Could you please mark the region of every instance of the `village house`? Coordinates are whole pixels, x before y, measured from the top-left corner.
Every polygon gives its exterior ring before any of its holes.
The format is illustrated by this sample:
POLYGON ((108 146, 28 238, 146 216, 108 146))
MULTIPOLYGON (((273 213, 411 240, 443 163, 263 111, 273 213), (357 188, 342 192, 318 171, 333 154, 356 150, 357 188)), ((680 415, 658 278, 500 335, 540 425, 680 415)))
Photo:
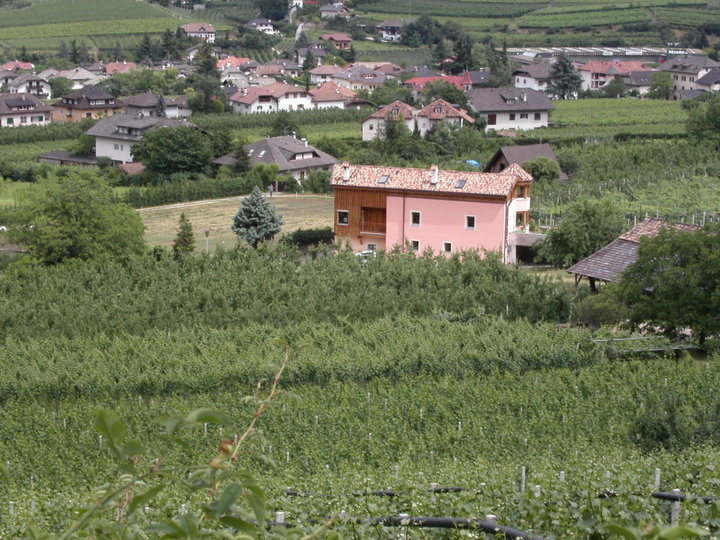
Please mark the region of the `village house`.
POLYGON ((340 33, 330 33, 321 35, 320 40, 331 43, 339 50, 342 51, 350 50, 352 43, 352 38, 348 34, 340 33))
POLYGON ((654 71, 633 71, 623 75, 622 79, 627 91, 636 93, 638 95, 643 95, 648 93, 651 87, 653 74, 657 72, 653 70, 654 71))
POLYGON ((143 139, 144 135, 150 131, 162 127, 175 127, 191 125, 183 121, 169 118, 149 117, 140 117, 130 114, 119 114, 102 119, 89 129, 85 134, 95 137, 95 158, 109 158, 115 164, 121 164, 135 162, 132 153, 132 147, 143 139))
POLYGON ((137 68, 137 64, 132 62, 122 61, 120 62, 113 62, 109 63, 104 66, 104 73, 109 76, 121 73, 126 73, 136 68, 137 68))
POLYGON ((269 35, 276 35, 280 34, 279 30, 273 25, 271 21, 262 18, 252 20, 245 24, 245 28, 263 33, 269 35))
POLYGON ((513 263, 524 256, 522 251, 543 235, 528 234, 531 189, 533 178, 516 163, 499 173, 472 172, 439 170, 436 166, 426 169, 379 166, 351 165, 347 162, 333 166, 331 182, 335 195, 335 240, 341 244, 349 243, 354 250, 389 250, 396 246, 409 246, 412 251, 419 253, 427 251, 448 256, 464 250, 480 250, 499 251, 505 263, 513 263))
POLYGON ((0 66, 0 70, 5 71, 12 71, 16 72, 31 71, 35 69, 35 65, 29 62, 17 61, 10 61, 0 66))
POLYGON ((410 23, 415 21, 415 19, 403 20, 397 20, 392 19, 383 21, 375 27, 381 34, 381 40, 387 42, 396 42, 401 40, 403 27, 410 23))
POLYGON ((466 74, 462 75, 448 75, 421 77, 415 77, 408 79, 404 82, 405 86, 412 89, 413 100, 421 100, 422 96, 422 93, 427 85, 431 83, 444 82, 450 84, 463 91, 468 91, 471 87, 471 82, 468 76, 466 74))
POLYGON ((421 136, 425 136, 427 132, 435 128, 439 123, 444 122, 455 127, 461 128, 469 124, 473 124, 475 121, 465 110, 442 99, 437 99, 421 109, 415 115, 417 128, 421 136))
POLYGON ((382 73, 390 78, 400 77, 404 71, 402 67, 396 64, 389 62, 381 62, 361 61, 349 64, 345 66, 346 68, 357 67, 361 67, 382 73))
MULTIPOLYGON (((497 151, 484 168, 484 172, 501 172, 514 163, 521 166, 525 163, 540 157, 546 158, 559 164, 559 161, 551 146, 547 143, 538 144, 503 146, 497 151)), ((569 181, 568 175, 561 171, 559 178, 562 181, 569 181)))
POLYGON ((695 81, 696 87, 697 89, 702 90, 706 92, 720 92, 720 68, 714 68, 701 77, 695 81))
POLYGON ((329 19, 338 18, 349 19, 351 15, 350 11, 341 3, 335 3, 333 4, 325 4, 320 7, 320 14, 322 19, 329 19))
POLYGON ((311 84, 321 84, 332 80, 332 76, 343 71, 343 68, 333 65, 319 65, 309 71, 311 79, 311 84))
POLYGON ((286 77, 291 77, 295 78, 299 76, 300 72, 300 66, 296 63, 290 60, 282 59, 276 59, 256 67, 252 72, 257 76, 286 77))
POLYGON ((388 77, 382 72, 373 70, 369 68, 361 66, 353 66, 332 75, 332 80, 339 85, 356 91, 361 90, 372 92, 387 81, 388 77))
POLYGON ((671 224, 663 219, 651 218, 636 224, 633 228, 594 253, 567 269, 567 273, 574 274, 576 287, 583 277, 587 278, 592 291, 596 291, 598 283, 616 282, 620 280, 624 271, 632 264, 637 261, 641 237, 655 237, 664 229, 671 227, 680 231, 689 232, 699 231, 700 227, 688 224, 671 224))
POLYGON ((169 99, 154 93, 152 91, 125 98, 122 103, 125 113, 138 117, 159 117, 176 118, 180 117, 184 118, 191 115, 191 111, 187 105, 187 96, 181 96, 181 98, 169 99))
POLYGON ((311 95, 313 104, 315 109, 338 108, 344 108, 346 104, 354 101, 356 96, 356 92, 345 87, 343 87, 332 81, 327 81, 320 86, 309 91, 311 95))
POLYGON ((20 76, 18 72, 12 71, 0 71, 0 88, 8 85, 20 76))
POLYGON ((209 43, 215 43, 216 31, 213 25, 208 23, 188 23, 181 26, 182 29, 188 36, 200 39, 209 43))
MULTIPOLYGON (((59 71, 55 73, 54 77, 48 77, 48 79, 59 77, 65 78, 71 81, 73 85, 73 90, 79 90, 88 85, 95 85, 100 83, 104 78, 104 76, 99 76, 81 67, 77 67, 72 69, 59 71)), ((43 76, 42 72, 39 76, 43 76)))
POLYGON ((58 101, 53 104, 53 121, 58 122, 77 122, 85 118, 100 118, 112 115, 121 112, 122 106, 113 96, 96 86, 92 85, 88 85, 81 89, 61 97, 58 101))
POLYGON ((328 54, 324 43, 320 41, 311 41, 307 47, 298 48, 296 51, 297 64, 305 69, 305 63, 308 56, 308 52, 312 55, 313 63, 314 65, 319 67, 328 54))
POLYGON ((538 91, 544 92, 547 90, 550 78, 551 65, 543 63, 529 64, 518 67, 513 73, 514 79, 514 86, 517 88, 527 88, 538 91))
MULTIPOLYGON (((294 135, 270 137, 243 147, 248 154, 250 168, 260 163, 277 165, 280 173, 290 175, 302 184, 312 170, 329 170, 331 166, 337 162, 336 158, 310 145, 306 139, 298 139, 294 135)), ((237 162, 231 154, 216 159, 213 163, 217 165, 234 166, 237 162)), ((276 188, 281 187, 276 184, 276 188)))
POLYGON ((479 88, 468 91, 468 97, 472 107, 476 113, 486 117, 487 121, 486 130, 527 130, 547 126, 549 122, 549 112, 555 108, 552 102, 543 92, 527 89, 504 88, 479 88))
POLYGON ((277 82, 266 86, 243 88, 228 99, 234 111, 240 114, 249 114, 310 109, 313 108, 312 96, 301 87, 277 82))
POLYGON ((217 60, 216 66, 220 71, 231 68, 239 68, 253 61, 249 58, 243 57, 238 57, 230 55, 223 58, 217 60))
POLYGON ((362 141, 374 140, 383 133, 386 121, 403 121, 408 131, 413 132, 416 125, 415 120, 415 116, 418 111, 413 107, 401 101, 396 101, 380 108, 362 121, 362 141))
POLYGON ((29 73, 18 76, 6 85, 8 93, 28 93, 42 99, 47 99, 51 98, 51 87, 48 81, 36 75, 29 73))
POLYGON ((575 66, 582 78, 582 90, 598 90, 602 88, 611 81, 617 78, 622 78, 631 72, 646 71, 651 71, 651 68, 647 66, 644 62, 636 61, 607 62, 603 61, 592 61, 582 64, 578 64, 575 66))
POLYGON ((0 93, 0 127, 14 127, 34 125, 37 126, 46 125, 51 123, 51 107, 43 102, 34 95, 29 93, 0 93))
POLYGON ((677 92, 684 90, 694 90, 698 88, 696 81, 704 76, 713 69, 720 67, 720 63, 706 56, 701 56, 679 56, 668 60, 659 67, 660 70, 669 73, 673 79, 673 90, 677 92))

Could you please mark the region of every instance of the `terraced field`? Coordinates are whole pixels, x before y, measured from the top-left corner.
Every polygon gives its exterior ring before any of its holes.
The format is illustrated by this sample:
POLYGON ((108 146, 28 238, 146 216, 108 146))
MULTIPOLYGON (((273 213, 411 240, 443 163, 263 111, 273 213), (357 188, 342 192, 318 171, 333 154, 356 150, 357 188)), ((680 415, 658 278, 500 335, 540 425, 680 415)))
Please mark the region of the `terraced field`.
POLYGON ((34 2, 27 7, 16 9, 9 7, 0 8, 0 53, 24 46, 31 50, 56 50, 61 41, 83 40, 91 47, 112 47, 119 39, 124 46, 135 46, 143 33, 157 34, 169 29, 174 30, 182 23, 202 20, 191 13, 187 15, 141 1, 131 0, 47 0, 34 2))

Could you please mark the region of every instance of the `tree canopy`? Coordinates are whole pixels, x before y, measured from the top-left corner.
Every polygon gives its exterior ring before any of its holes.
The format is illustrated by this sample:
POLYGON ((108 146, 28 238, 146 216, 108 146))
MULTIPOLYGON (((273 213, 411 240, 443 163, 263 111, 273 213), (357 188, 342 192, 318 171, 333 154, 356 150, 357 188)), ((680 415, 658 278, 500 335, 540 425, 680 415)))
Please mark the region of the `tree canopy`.
POLYGON ((714 94, 704 101, 692 101, 688 108, 687 131, 691 138, 697 141, 706 141, 720 149, 720 94, 714 94))
POLYGON ((582 79, 580 75, 573 65, 571 60, 565 55, 561 54, 556 62, 551 68, 548 87, 548 91, 552 94, 561 99, 567 99, 572 98, 578 94, 581 88, 582 83, 582 79))
POLYGON ((613 201, 609 199, 583 199, 569 206, 568 210, 559 225, 550 231, 538 247, 538 258, 545 260, 558 267, 568 267, 603 247, 622 233, 625 227, 624 217, 613 201))
POLYGON ((67 176, 46 184, 19 210, 22 226, 12 229, 11 239, 24 245, 30 252, 33 259, 48 264, 56 264, 71 259, 91 259, 106 255, 116 259, 142 253, 145 249, 143 224, 138 213, 127 205, 115 203, 111 189, 99 179, 84 172, 71 172, 67 176))
POLYGON ((653 99, 663 99, 668 100, 672 97, 673 87, 673 79, 669 72, 657 72, 652 74, 651 79, 651 85, 646 97, 653 99))
POLYGON ((185 126, 171 128, 163 127, 152 130, 144 136, 143 140, 133 146, 132 153, 135 160, 143 163, 149 171, 158 174, 168 175, 181 172, 202 172, 210 163, 214 157, 210 138, 194 127, 185 126))
POLYGON ((705 337, 720 333, 720 233, 720 229, 715 225, 696 232, 667 228, 654 238, 646 237, 641 239, 637 261, 626 270, 620 283, 620 291, 623 299, 630 304, 632 322, 649 324, 672 336, 684 328, 691 328, 703 342, 705 337))
POLYGON ((244 239, 251 247, 256 248, 261 242, 272 239, 281 229, 283 222, 282 216, 277 213, 275 206, 267 201, 258 187, 255 187, 250 195, 244 199, 238 212, 235 216, 231 227, 238 237, 244 239))

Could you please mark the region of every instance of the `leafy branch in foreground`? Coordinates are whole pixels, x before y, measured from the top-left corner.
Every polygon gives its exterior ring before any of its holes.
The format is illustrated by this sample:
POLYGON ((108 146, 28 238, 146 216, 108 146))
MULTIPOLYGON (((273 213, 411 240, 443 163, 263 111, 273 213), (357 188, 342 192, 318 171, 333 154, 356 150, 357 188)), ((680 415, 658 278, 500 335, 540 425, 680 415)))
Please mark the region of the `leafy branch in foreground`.
MULTIPOLYGON (((279 381, 291 358, 291 350, 286 347, 284 360, 274 376, 267 396, 256 401, 257 409, 247 427, 233 439, 222 440, 218 453, 207 463, 198 465, 170 463, 171 449, 181 449, 187 446, 182 437, 184 431, 208 424, 232 427, 232 420, 224 413, 210 409, 196 409, 186 416, 174 416, 157 419, 164 430, 162 438, 167 444, 166 450, 154 460, 146 456, 146 449, 137 441, 129 437, 126 423, 113 411, 105 409, 97 412, 94 426, 101 440, 111 451, 118 465, 118 479, 100 488, 100 496, 92 505, 82 511, 75 521, 61 534, 47 533, 31 527, 27 532, 26 538, 36 540, 66 540, 83 537, 125 539, 153 536, 164 538, 257 538, 263 535, 268 514, 263 491, 256 483, 252 471, 236 466, 240 453, 250 453, 247 447, 251 439, 261 436, 256 426, 272 402, 281 395, 279 381), (151 522, 147 516, 148 506, 164 489, 173 486, 183 486, 188 493, 207 491, 211 498, 196 510, 151 522)), ((273 532, 274 537, 301 538, 301 532, 289 528, 273 532)))

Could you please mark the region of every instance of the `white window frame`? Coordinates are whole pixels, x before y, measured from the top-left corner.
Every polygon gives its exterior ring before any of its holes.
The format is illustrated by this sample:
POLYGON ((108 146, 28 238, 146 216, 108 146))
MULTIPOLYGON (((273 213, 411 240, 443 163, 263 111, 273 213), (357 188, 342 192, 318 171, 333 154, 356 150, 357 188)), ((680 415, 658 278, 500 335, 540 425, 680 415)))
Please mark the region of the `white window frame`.
POLYGON ((410 214, 410 225, 416 227, 417 227, 421 226, 422 220, 421 212, 419 211, 411 211, 410 214), (416 214, 417 216, 417 223, 414 223, 414 220, 416 214))
POLYGON ((338 225, 343 226, 349 226, 349 210, 345 210, 339 209, 336 212, 336 221, 338 225), (340 215, 341 211, 345 213, 347 217, 347 222, 343 224, 340 220, 340 215))
POLYGON ((414 253, 419 253, 421 244, 419 240, 410 240, 411 246, 411 251, 414 253))
POLYGON ((466 215, 465 218, 465 229, 468 230, 476 230, 477 223, 477 219, 475 215, 466 215), (473 222, 472 226, 469 225, 469 218, 472 218, 473 222))
POLYGON ((443 254, 451 254, 453 251, 453 243, 451 242, 443 242, 443 254), (449 250, 448 248, 449 245, 449 250))

